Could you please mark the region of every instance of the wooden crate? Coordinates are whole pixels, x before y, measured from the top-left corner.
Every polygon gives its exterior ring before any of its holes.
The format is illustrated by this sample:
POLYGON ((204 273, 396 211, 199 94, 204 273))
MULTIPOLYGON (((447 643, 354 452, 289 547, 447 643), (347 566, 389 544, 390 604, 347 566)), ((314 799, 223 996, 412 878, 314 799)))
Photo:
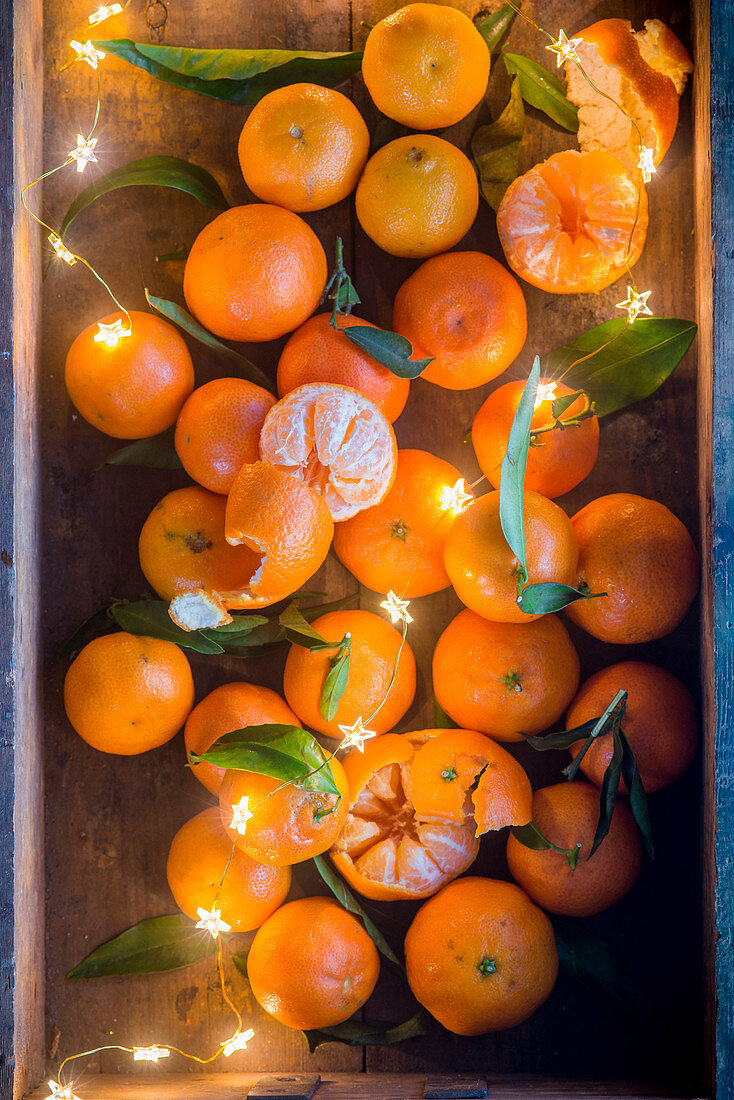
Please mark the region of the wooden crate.
MULTIPOLYGON (((59 642, 112 595, 136 596, 143 588, 136 552, 137 531, 153 503, 184 480, 174 473, 94 468, 115 445, 76 417, 63 388, 63 355, 77 331, 109 310, 104 292, 79 268, 52 271, 41 291, 39 234, 18 203, 19 187, 62 158, 94 109, 95 79, 83 64, 60 73, 69 40, 86 22, 89 0, 6 0, 0 7, 0 226, 4 243, 0 284, 2 489, 0 593, 2 739, 0 745, 0 945, 3 973, 0 1009, 0 1095, 18 1100, 44 1079, 49 1051, 68 1053, 108 1043, 169 1042, 208 1052, 225 1026, 209 963, 169 975, 70 984, 63 974, 91 948, 140 918, 173 911, 164 876, 166 849, 176 827, 204 804, 202 790, 183 772, 179 742, 133 760, 97 755, 70 731, 60 703, 64 666, 55 656, 59 642)), ((729 0, 714 1, 696 0, 690 14, 670 0, 649 7, 634 0, 584 0, 571 10, 559 0, 534 0, 526 6, 545 26, 571 31, 603 16, 660 17, 693 45, 697 66, 693 89, 685 94, 675 143, 651 188, 651 229, 637 275, 660 315, 699 316, 699 342, 656 397, 604 423, 602 453, 596 470, 564 503, 571 512, 600 492, 632 490, 664 500, 700 536, 704 565, 702 610, 660 643, 623 652, 661 662, 695 688, 701 654, 704 744, 700 762, 674 788, 653 797, 659 854, 629 898, 589 923, 612 941, 651 998, 659 1026, 641 1028, 590 992, 562 981, 550 1001, 520 1029, 475 1040, 426 1038, 392 1048, 323 1047, 310 1056, 301 1037, 256 1014, 257 1037, 232 1074, 129 1074, 129 1059, 112 1052, 88 1062, 80 1089, 86 1100, 240 1100, 262 1072, 322 1073, 320 1097, 420 1098, 428 1074, 480 1073, 496 1098, 698 1096, 734 1097, 734 750, 729 693, 734 677, 730 611, 734 597, 734 452, 732 448, 734 273, 734 71, 734 10, 729 0)), ((185 45, 359 49, 370 24, 396 6, 384 0, 250 0, 134 0, 111 34, 185 45)), ((234 151, 245 111, 181 92, 109 58, 102 71, 103 110, 98 151, 104 169, 154 152, 182 155, 213 170, 234 202, 247 201, 234 151)), ((74 245, 106 274, 129 307, 144 308, 143 286, 180 301, 180 268, 154 263, 154 256, 190 239, 210 215, 184 196, 129 191, 102 200, 80 219, 74 245)), ((400 446, 432 445, 471 477, 477 467, 463 438, 483 391, 450 394, 417 381, 397 430, 400 446)), ((351 201, 308 219, 332 255, 335 236, 342 235, 367 318, 389 326, 392 297, 413 264, 384 257, 356 228, 351 201)), ((613 314, 619 286, 595 298, 558 299, 527 288, 530 339, 510 376, 526 371, 531 359, 613 314)), ((421 627, 412 634, 421 675, 418 699, 399 729, 431 725, 429 658, 437 636, 459 605, 450 591, 419 602, 421 627)), ((268 660, 195 662, 197 695, 238 676, 278 686, 283 655, 268 660)), ((535 119, 523 152, 524 168, 569 143, 565 135, 535 119)), ((78 186, 69 171, 46 185, 43 207, 56 222, 78 186)), ((623 655, 576 632, 585 674, 623 655)), ((490 212, 485 206, 465 244, 501 256, 490 212)), ((350 578, 331 558, 317 584, 335 595, 350 589, 350 578)), ((535 784, 555 779, 558 763, 521 753, 535 784)), ((478 873, 503 874, 502 843, 485 842, 478 873)), ((372 1018, 399 1019, 402 1007, 386 987, 370 1009, 372 1018)), ((540 58, 538 38, 518 24, 512 45, 540 58)), ((220 364, 196 351, 197 381, 222 373, 220 364)), ((359 79, 354 95, 372 129, 377 119, 359 79)), ((462 146, 476 123, 475 115, 448 135, 462 146)), ((277 351, 252 348, 253 358, 272 371, 277 351)), ((496 115, 507 87, 495 79, 489 102, 496 115)), ((233 990, 252 1010, 244 983, 233 990)))

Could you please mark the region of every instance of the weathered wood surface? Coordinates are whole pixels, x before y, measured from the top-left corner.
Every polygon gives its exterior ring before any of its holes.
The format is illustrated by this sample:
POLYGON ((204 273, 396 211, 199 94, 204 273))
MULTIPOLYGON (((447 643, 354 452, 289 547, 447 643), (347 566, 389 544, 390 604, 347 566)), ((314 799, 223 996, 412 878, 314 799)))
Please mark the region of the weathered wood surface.
MULTIPOLYGON (((169 975, 69 984, 63 976, 89 949, 139 919, 173 911, 164 872, 168 844, 181 823, 209 802, 205 791, 184 771, 181 740, 137 759, 102 756, 80 741, 65 722, 61 691, 65 666, 55 655, 59 642, 113 595, 134 597, 146 588, 137 564, 137 532, 157 499, 186 480, 179 474, 95 467, 116 445, 77 417, 63 389, 63 360, 77 331, 110 310, 105 294, 85 271, 54 266, 46 283, 42 404, 43 483, 42 598, 46 684, 48 968, 47 1028, 60 1055, 104 1044, 168 1042, 208 1054, 230 1030, 209 962, 169 975)), ((566 1078, 661 1080, 682 1090, 698 1087, 702 1061, 699 776, 697 769, 652 800, 658 856, 628 898, 589 924, 610 940, 651 1001, 654 1026, 624 1017, 597 994, 562 980, 550 1001, 522 1028, 476 1040, 432 1036, 389 1049, 322 1047, 311 1056, 301 1036, 275 1024, 257 1008, 243 980, 232 974, 233 989, 258 1035, 236 1065, 257 1072, 396 1070, 431 1072, 488 1070, 566 1078)), ((249 201, 236 161, 236 142, 246 111, 174 89, 108 57, 103 66, 99 157, 103 171, 139 156, 168 152, 212 169, 233 202, 249 201)), ((104 35, 205 46, 283 46, 319 49, 361 47, 365 21, 371 24, 396 4, 323 0, 275 5, 266 0, 234 5, 192 0, 185 4, 135 3, 104 29, 104 35)), ((691 354, 656 397, 603 424, 600 462, 590 478, 563 503, 570 513, 600 493, 627 490, 659 498, 696 531, 695 353, 691 354)), ((181 264, 155 264, 155 256, 190 241, 211 215, 176 193, 131 190, 106 197, 81 217, 71 233, 72 246, 97 265, 130 308, 145 308, 143 288, 180 301, 181 264)), ((675 143, 650 189, 651 227, 636 277, 660 315, 693 316, 693 199, 690 98, 686 93, 675 143)), ((46 4, 45 165, 57 164, 92 117, 97 80, 83 64, 59 74, 69 40, 86 21, 89 0, 46 4)), ((450 395, 418 380, 397 430, 400 446, 422 446, 428 440, 471 479, 479 472, 464 433, 488 389, 450 395)), ((343 235, 365 318, 388 325, 394 292, 415 264, 386 258, 357 230, 351 200, 309 218, 331 256, 336 235, 343 235)), ((534 353, 542 353, 615 314, 619 285, 594 298, 555 298, 527 287, 530 337, 510 376, 526 372, 534 353)), ((574 630, 585 674, 627 656, 663 663, 696 689, 697 621, 693 612, 676 635, 647 647, 605 647, 574 630)), ((460 607, 451 591, 415 603, 417 625, 410 635, 420 667, 419 694, 400 730, 431 725, 430 657, 437 636, 460 607)), ((628 15, 638 23, 651 12, 635 0, 577 5, 572 16, 560 0, 543 0, 527 7, 545 26, 570 32, 603 15, 628 15)), ((284 653, 250 662, 199 660, 194 665, 198 698, 218 684, 241 676, 279 689, 284 653)), ((533 116, 523 157, 524 167, 572 143, 572 138, 533 116)), ((45 193, 46 213, 58 221, 81 183, 69 170, 49 180, 45 193)), ((409 1000, 385 977, 369 1016, 395 1021, 412 1011, 409 1000)), ((501 256, 490 210, 485 206, 463 245, 501 256)), ((336 595, 353 590, 354 583, 332 556, 314 585, 336 595)), ((489 838, 476 865, 477 873, 507 875, 502 841, 489 838)), ((536 784, 558 779, 560 762, 517 750, 536 784)), ((129 1057, 111 1051, 91 1060, 86 1072, 129 1070, 129 1057)), ((544 60, 541 42, 521 25, 513 33, 513 47, 544 60)), ((663 0, 654 11, 687 40, 688 28, 672 0, 663 0)), ((225 372, 220 362, 194 348, 198 382, 225 372)), ((273 372, 281 344, 247 349, 260 365, 273 372)), ((447 135, 461 145, 488 111, 485 107, 447 135)), ((508 87, 502 72, 494 75, 488 108, 496 115, 508 87)), ((353 93, 372 129, 377 119, 359 79, 353 93)), ((297 889, 309 893, 318 883, 302 870, 297 889)), ((376 607, 376 597, 367 593, 362 606, 376 607)))

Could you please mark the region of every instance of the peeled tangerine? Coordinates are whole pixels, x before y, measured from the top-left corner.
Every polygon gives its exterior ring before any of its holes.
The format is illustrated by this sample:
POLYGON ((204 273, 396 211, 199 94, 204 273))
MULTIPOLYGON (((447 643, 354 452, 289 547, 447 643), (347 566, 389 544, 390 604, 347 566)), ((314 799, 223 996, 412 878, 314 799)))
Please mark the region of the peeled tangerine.
POLYGON ((301 386, 289 393, 272 408, 265 419, 260 439, 260 457, 277 470, 294 476, 321 496, 326 503, 334 521, 344 520, 382 501, 393 483, 397 464, 397 446, 391 425, 373 402, 351 388, 329 383, 314 383, 301 386))
POLYGON ((373 900, 426 899, 473 864, 479 849, 478 837, 487 831, 527 823, 531 817, 532 790, 522 766, 494 741, 474 731, 430 729, 403 735, 387 734, 366 743, 364 754, 354 751, 343 760, 349 787, 349 812, 343 829, 330 853, 336 868, 355 890, 373 900))

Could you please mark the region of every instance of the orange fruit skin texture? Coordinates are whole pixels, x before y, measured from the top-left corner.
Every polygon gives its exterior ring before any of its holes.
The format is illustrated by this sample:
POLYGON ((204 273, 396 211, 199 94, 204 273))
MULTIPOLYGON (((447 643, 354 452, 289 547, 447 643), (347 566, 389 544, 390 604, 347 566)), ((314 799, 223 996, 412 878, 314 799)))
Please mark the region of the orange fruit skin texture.
MULTIPOLYGON (((186 723, 184 734, 187 755, 192 752, 202 754, 224 735, 251 725, 274 724, 299 725, 298 718, 277 693, 264 686, 239 681, 222 685, 212 691, 194 707, 186 723)), ((205 761, 190 767, 191 773, 213 794, 218 796, 226 769, 205 761)))
POLYGON ((556 723, 574 697, 578 686, 580 666, 578 655, 566 629, 557 617, 549 614, 525 624, 493 623, 468 610, 463 610, 449 623, 439 638, 433 656, 433 689, 440 705, 461 727, 479 730, 499 741, 520 742, 523 734, 536 734, 556 723))
POLYGON ((409 394, 410 380, 400 378, 366 354, 339 331, 355 326, 378 327, 353 315, 337 314, 337 330, 331 326, 331 314, 323 313, 311 317, 292 334, 282 351, 277 370, 278 394, 283 397, 304 384, 323 382, 350 387, 371 400, 392 424, 403 411, 409 394))
POLYGON ((289 474, 280 472, 264 461, 244 465, 237 474, 227 499, 225 518, 225 534, 228 543, 252 549, 264 555, 259 578, 251 582, 250 592, 241 606, 257 607, 276 602, 298 589, 317 572, 327 556, 333 535, 333 524, 327 505, 319 494, 289 474))
POLYGON ((405 597, 413 598, 440 591, 451 584, 443 562, 444 543, 455 517, 440 507, 441 488, 453 486, 460 477, 459 471, 449 463, 423 450, 398 450, 396 478, 384 501, 335 526, 334 549, 340 561, 366 587, 377 592, 399 591, 405 597))
POLYGON ((256 601, 247 594, 250 582, 260 563, 259 555, 246 546, 231 546, 225 539, 225 520, 226 498, 195 485, 168 493, 153 509, 144 524, 139 537, 139 558, 142 571, 149 583, 162 600, 171 601, 175 596, 200 589, 216 594, 228 608, 262 606, 274 601, 265 596, 256 601))
POLYGON ((498 234, 509 265, 519 276, 540 289, 559 294, 596 293, 615 281, 639 259, 645 240, 648 222, 647 196, 644 186, 628 176, 618 158, 600 150, 582 153, 574 150, 567 150, 553 155, 518 178, 510 185, 500 204, 497 215, 498 234), (627 255, 633 225, 632 244, 627 255))
MULTIPOLYGON (((145 312, 130 311, 132 333, 110 348, 93 340, 99 330, 97 322, 87 327, 76 337, 67 354, 65 368, 65 382, 71 400, 83 418, 106 435, 122 439, 136 439, 158 434, 172 425, 194 386, 194 368, 186 343, 174 327, 162 319, 145 312)), ((127 315, 121 311, 103 317, 100 323, 110 324, 118 320, 127 325, 127 315)))
POLYGON ((219 909, 223 921, 230 925, 233 932, 246 932, 259 928, 284 901, 291 886, 291 868, 278 868, 257 862, 237 849, 232 856, 232 845, 221 824, 218 807, 212 807, 200 813, 184 824, 174 837, 168 856, 166 872, 170 889, 179 908, 194 921, 198 919, 197 908, 219 909))
POLYGON ((416 687, 416 667, 413 652, 407 640, 403 645, 392 686, 388 691, 402 635, 381 616, 362 610, 344 610, 326 613, 313 621, 312 626, 326 639, 335 643, 334 650, 312 652, 292 644, 286 660, 283 683, 286 700, 305 726, 327 736, 342 739, 340 724, 351 725, 361 716, 367 727, 379 734, 389 731, 399 722, 413 701, 416 687), (327 720, 320 712, 320 700, 326 676, 332 667, 328 659, 336 654, 338 645, 348 632, 352 638, 348 681, 333 719, 327 720), (373 717, 373 712, 384 698, 384 703, 373 717))
MULTIPOLYGON (((524 489, 554 498, 571 491, 592 471, 598 455, 599 441, 599 424, 595 415, 575 425, 553 430, 536 437, 538 445, 530 444, 524 483, 524 489)), ((510 430, 524 386, 523 381, 513 381, 499 387, 489 396, 476 414, 472 427, 472 442, 478 462, 491 485, 498 489, 500 485, 501 465, 506 453, 510 430)), ((552 399, 543 401, 533 414, 530 431, 552 424, 552 399)), ((563 415, 564 419, 582 413, 585 400, 580 396, 563 415)), ((563 397, 575 391, 561 382, 556 382, 556 397, 563 397)), ((553 381, 542 378, 541 383, 553 381)))
POLYGON ((429 130, 447 127, 459 122, 480 102, 486 90, 490 68, 490 54, 484 39, 464 13, 453 8, 433 4, 415 3, 398 10, 379 22, 369 33, 364 52, 362 74, 374 103, 383 114, 406 126, 419 130, 429 130))
POLYGON ((536 904, 549 912, 576 917, 591 916, 607 908, 629 891, 637 880, 642 865, 642 854, 638 830, 631 812, 619 799, 615 805, 608 834, 590 860, 588 856, 593 843, 599 811, 599 793, 597 788, 585 782, 565 782, 535 791, 532 804, 532 820, 546 838, 559 847, 569 850, 580 844, 578 862, 573 870, 564 854, 553 850, 533 851, 523 845, 510 833, 507 844, 507 857, 510 873, 536 904))
MULTIPOLYGON (((478 498, 457 517, 447 536, 444 548, 444 564, 457 595, 467 607, 488 619, 498 622, 527 623, 539 617, 522 612, 517 603, 517 559, 505 540, 499 515, 500 495, 498 490, 478 498)), ((524 510, 526 557, 529 584, 553 581, 570 585, 575 581, 578 558, 578 549, 571 521, 558 505, 538 493, 524 492, 524 510)))
POLYGON ((558 955, 552 926, 546 915, 516 885, 491 879, 468 876, 449 884, 420 908, 405 937, 405 954, 408 983, 416 999, 448 1030, 460 1035, 471 1036, 514 1027, 529 1017, 550 995, 558 973, 558 955))
POLYGON ((93 640, 84 647, 69 667, 64 684, 64 703, 68 719, 75 730, 92 747, 107 753, 126 756, 138 754, 160 746, 173 738, 186 720, 194 704, 194 685, 189 663, 179 647, 167 641, 117 632, 93 640))
MULTIPOLYGON (((582 685, 567 713, 566 728, 571 729, 601 715, 619 690, 626 690, 628 694, 622 726, 635 755, 643 785, 647 792, 657 791, 677 779, 688 767, 695 755, 698 743, 698 726, 696 706, 691 693, 671 672, 654 665, 633 660, 610 666, 591 676, 582 685)), ((604 734, 593 742, 581 764, 581 770, 596 786, 601 786, 604 773, 611 759, 613 747, 611 734, 604 734)), ((574 758, 583 746, 581 741, 571 746, 570 751, 574 758)), ((627 791, 622 779, 619 790, 627 791)))
POLYGON ((357 217, 364 232, 384 251, 394 256, 423 259, 454 247, 470 229, 476 217, 479 199, 477 179, 470 161, 456 146, 434 135, 422 134, 397 139, 380 148, 367 163, 357 188, 355 198, 357 217))
POLYGON ((184 271, 184 292, 188 308, 202 325, 221 338, 238 341, 259 342, 274 340, 299 326, 317 307, 326 282, 327 262, 323 248, 313 230, 296 214, 277 206, 262 204, 252 204, 228 209, 202 229, 191 248, 184 271))
POLYGON ((322 897, 301 898, 284 905, 258 930, 247 957, 247 972, 253 995, 263 1009, 285 1026, 298 1029, 312 1029, 332 1026, 346 1020, 362 1007, 374 990, 379 975, 380 965, 377 949, 360 922, 333 899, 322 897))
POLYGON ((314 84, 301 83, 274 90, 265 96, 253 108, 241 132, 238 147, 239 162, 247 186, 260 200, 298 212, 321 210, 347 197, 355 188, 369 152, 369 132, 357 108, 343 94, 314 84))
POLYGON ((263 774, 229 769, 219 790, 221 822, 233 843, 253 859, 274 866, 282 867, 302 862, 329 849, 343 826, 348 810, 348 787, 344 771, 337 759, 329 762, 341 798, 330 792, 308 791, 263 774), (246 832, 242 834, 231 828, 233 809, 246 796, 253 816, 246 824, 246 832))
POLYGON ((176 425, 175 448, 182 465, 191 478, 210 491, 221 494, 229 493, 236 474, 243 464, 256 462, 259 457, 259 437, 266 415, 275 403, 276 398, 261 387, 241 378, 220 378, 207 383, 194 391, 183 406, 176 425))
POLYGON ((592 592, 607 592, 605 597, 575 602, 565 610, 575 624, 603 641, 619 644, 648 642, 665 636, 679 625, 698 591, 700 578, 699 557, 690 535, 680 520, 662 503, 632 494, 620 493, 596 498, 578 512, 571 520, 579 548, 579 558, 576 584, 586 583, 592 592))
POLYGON ((400 287, 394 303, 393 328, 412 342, 414 358, 434 357, 420 377, 446 389, 463 390, 482 385, 498 376, 514 361, 524 345, 527 333, 527 310, 522 290, 513 276, 493 258, 479 252, 468 251, 435 256, 419 267, 400 287))

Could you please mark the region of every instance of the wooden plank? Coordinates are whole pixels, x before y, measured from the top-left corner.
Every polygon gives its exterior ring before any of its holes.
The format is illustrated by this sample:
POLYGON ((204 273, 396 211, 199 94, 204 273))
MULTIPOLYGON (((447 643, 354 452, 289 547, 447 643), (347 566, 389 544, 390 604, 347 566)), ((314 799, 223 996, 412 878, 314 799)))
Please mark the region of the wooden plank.
POLYGON ((484 1098, 488 1095, 486 1078, 480 1077, 469 1077, 465 1075, 457 1074, 450 1077, 443 1077, 435 1076, 427 1079, 424 1088, 424 1100, 473 1100, 473 1098, 484 1098))
POLYGON ((321 1080, 320 1075, 313 1074, 303 1075, 281 1075, 262 1077, 255 1082, 247 1093, 248 1100, 311 1100, 319 1088, 321 1080))

